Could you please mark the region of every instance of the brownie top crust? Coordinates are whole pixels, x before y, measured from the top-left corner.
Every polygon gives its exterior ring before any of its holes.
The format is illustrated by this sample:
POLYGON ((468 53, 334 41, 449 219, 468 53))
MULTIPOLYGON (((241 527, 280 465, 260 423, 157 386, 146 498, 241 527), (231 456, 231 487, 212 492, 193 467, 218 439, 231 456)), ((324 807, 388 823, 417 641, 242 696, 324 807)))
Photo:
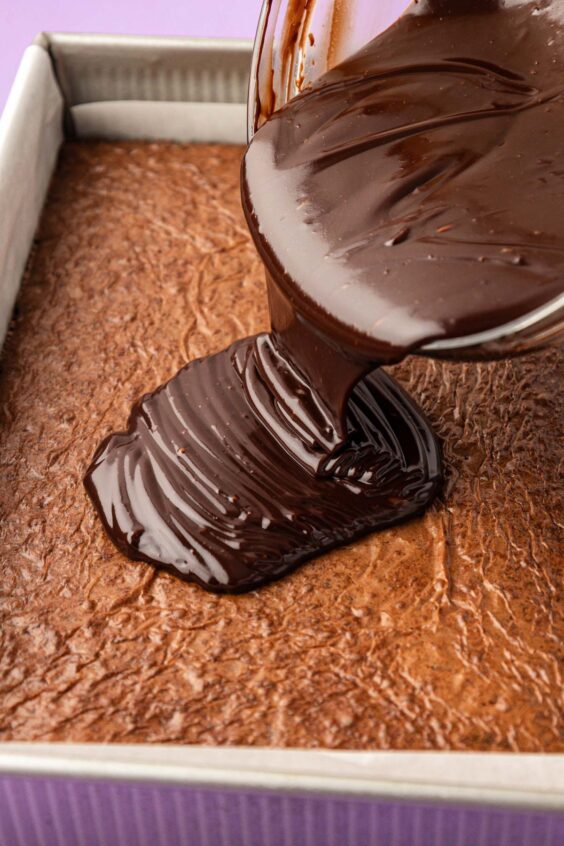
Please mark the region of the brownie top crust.
POLYGON ((0 381, 0 558, 1 562, 0 739, 13 740, 235 744, 363 749, 421 749, 563 751, 561 711, 562 575, 564 564, 559 533, 562 353, 556 350, 492 364, 445 364, 412 357, 390 371, 420 404, 441 438, 447 479, 441 495, 425 516, 319 558, 279 583, 243 596, 215 596, 119 554, 105 535, 83 490, 82 478, 96 444, 111 431, 124 428, 132 402, 173 375, 185 362, 223 349, 234 341, 269 328, 263 274, 239 207, 239 169, 243 148, 225 146, 87 142, 64 145, 2 358, 0 381))

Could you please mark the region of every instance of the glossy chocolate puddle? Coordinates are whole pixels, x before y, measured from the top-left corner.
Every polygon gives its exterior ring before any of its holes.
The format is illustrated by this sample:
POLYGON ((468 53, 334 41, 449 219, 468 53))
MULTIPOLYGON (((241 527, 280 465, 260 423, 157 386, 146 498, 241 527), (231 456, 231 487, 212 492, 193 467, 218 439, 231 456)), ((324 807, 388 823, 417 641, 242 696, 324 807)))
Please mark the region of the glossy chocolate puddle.
POLYGON ((564 116, 562 26, 552 13, 563 10, 563 2, 501 6, 485 1, 417 4, 381 37, 272 117, 252 140, 243 166, 243 204, 252 234, 267 269, 273 333, 241 341, 222 353, 191 364, 134 408, 127 433, 112 436, 99 448, 84 482, 111 538, 128 556, 171 568, 176 574, 216 591, 243 591, 273 580, 318 553, 421 513, 432 500, 440 482, 440 460, 432 432, 408 396, 375 366, 396 361, 429 340, 480 331, 518 316, 560 293, 564 276, 564 221, 562 199, 564 116))

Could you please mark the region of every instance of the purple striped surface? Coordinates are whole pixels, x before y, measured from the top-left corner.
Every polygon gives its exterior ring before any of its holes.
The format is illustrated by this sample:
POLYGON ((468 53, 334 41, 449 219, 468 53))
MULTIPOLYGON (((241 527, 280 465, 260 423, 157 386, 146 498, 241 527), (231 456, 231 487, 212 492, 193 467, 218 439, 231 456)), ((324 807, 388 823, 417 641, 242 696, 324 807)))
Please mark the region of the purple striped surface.
POLYGON ((561 846, 564 842, 564 815, 538 811, 398 802, 366 798, 291 794, 137 783, 0 775, 0 846, 561 846))

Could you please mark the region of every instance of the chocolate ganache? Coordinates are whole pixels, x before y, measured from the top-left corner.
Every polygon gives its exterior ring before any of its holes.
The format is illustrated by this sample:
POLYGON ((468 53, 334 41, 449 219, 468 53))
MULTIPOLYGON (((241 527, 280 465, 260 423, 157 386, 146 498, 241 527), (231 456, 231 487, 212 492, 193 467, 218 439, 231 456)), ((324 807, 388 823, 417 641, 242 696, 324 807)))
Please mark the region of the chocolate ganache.
POLYGON ((564 39, 564 1, 539 3, 449 2, 415 3, 391 28, 271 117, 253 138, 243 162, 242 196, 249 228, 266 267, 272 332, 237 342, 226 351, 188 364, 171 381, 135 405, 126 432, 113 435, 100 446, 84 482, 114 543, 130 557, 147 560, 214 591, 246 591, 278 577, 322 551, 423 512, 441 484, 438 444, 419 410, 379 365, 394 362, 431 340, 465 335, 506 323, 560 294, 564 275, 564 39))

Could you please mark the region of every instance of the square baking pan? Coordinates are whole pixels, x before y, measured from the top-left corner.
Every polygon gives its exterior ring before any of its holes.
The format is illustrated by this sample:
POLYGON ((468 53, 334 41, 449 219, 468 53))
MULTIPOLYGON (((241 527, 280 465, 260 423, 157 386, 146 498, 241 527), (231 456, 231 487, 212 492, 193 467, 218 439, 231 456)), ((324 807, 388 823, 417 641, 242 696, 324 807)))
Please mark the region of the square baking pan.
MULTIPOLYGON (((0 844, 165 844, 316 844, 423 844, 485 846, 564 843, 564 755, 432 752, 364 752, 157 745, 0 743, 0 844)), ((51 34, 39 36, 25 53, 0 124, 0 344, 6 332, 60 146, 66 137, 245 143, 247 88, 252 46, 250 42, 51 34)))

